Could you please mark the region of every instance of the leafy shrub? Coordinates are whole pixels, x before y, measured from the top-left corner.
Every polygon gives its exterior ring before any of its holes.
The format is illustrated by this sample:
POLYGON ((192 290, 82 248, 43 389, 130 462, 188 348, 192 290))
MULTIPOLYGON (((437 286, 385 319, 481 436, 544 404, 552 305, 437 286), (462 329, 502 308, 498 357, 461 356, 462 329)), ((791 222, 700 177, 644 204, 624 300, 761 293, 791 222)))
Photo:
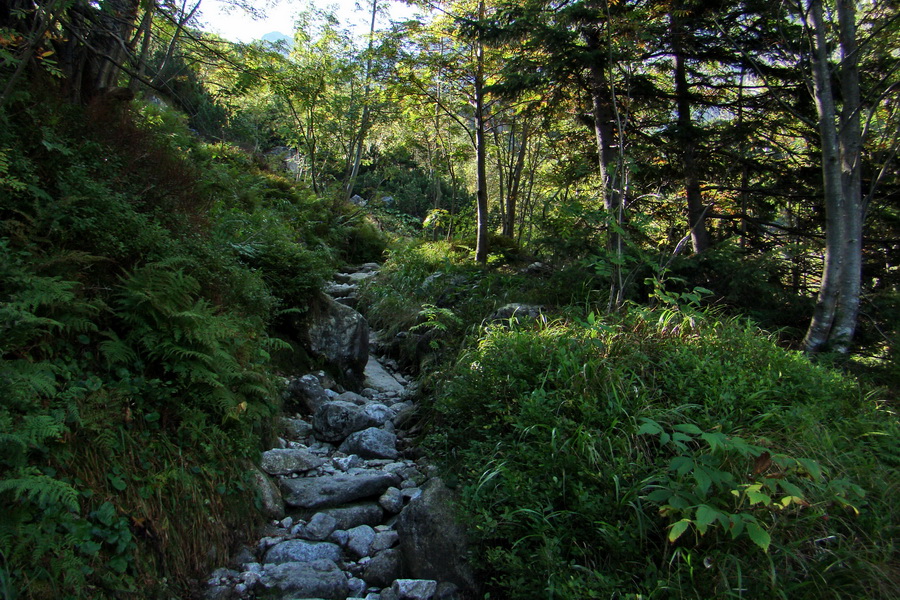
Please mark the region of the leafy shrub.
POLYGON ((435 455, 447 457, 449 473, 457 480, 476 541, 477 560, 492 596, 515 598, 672 597, 891 597, 890 566, 898 520, 890 504, 890 488, 898 483, 892 465, 898 453, 896 420, 839 373, 810 364, 804 356, 782 350, 747 324, 673 310, 632 312, 616 320, 602 321, 591 315, 586 322, 511 329, 490 328, 462 357, 445 379, 433 409, 436 422, 429 442, 435 455))

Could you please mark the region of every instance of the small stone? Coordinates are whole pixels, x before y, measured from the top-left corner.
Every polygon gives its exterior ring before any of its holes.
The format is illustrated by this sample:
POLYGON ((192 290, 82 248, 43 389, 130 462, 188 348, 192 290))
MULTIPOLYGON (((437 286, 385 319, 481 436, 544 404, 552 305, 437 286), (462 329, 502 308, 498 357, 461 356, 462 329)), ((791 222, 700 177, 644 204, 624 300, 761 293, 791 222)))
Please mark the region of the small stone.
POLYGON ((331 533, 328 539, 332 542, 342 547, 346 547, 349 539, 349 535, 347 530, 342 529, 338 529, 331 533))
POLYGON ((399 535, 396 531, 390 530, 391 531, 377 532, 371 545, 371 552, 376 553, 390 548, 396 545, 399 541, 399 535))
POLYGON ((299 533, 300 537, 307 539, 307 540, 320 541, 327 539, 336 529, 337 523, 336 519, 332 516, 325 513, 319 512, 314 515, 306 525, 299 533))
POLYGON ((337 469, 343 472, 347 472, 350 469, 359 467, 363 465, 362 459, 357 454, 352 454, 345 457, 336 457, 332 458, 332 462, 337 469))
POLYGON ((363 595, 367 589, 367 585, 365 581, 359 578, 351 577, 348 581, 348 591, 352 596, 359 597, 363 595))
POLYGON ((375 531, 369 525, 361 525, 348 531, 348 540, 346 548, 355 558, 361 558, 370 556, 372 546, 376 536, 375 531))
POLYGON ((404 480, 401 484, 401 490, 416 488, 417 486, 416 482, 412 480, 404 480))
POLYGON ((379 499, 379 504, 383 509, 389 513, 396 514, 402 510, 403 506, 403 496, 399 488, 392 487, 387 489, 383 495, 379 499))
POLYGON ((280 526, 286 529, 290 529, 293 525, 293 518, 289 516, 287 517, 286 517, 280 522, 280 526))

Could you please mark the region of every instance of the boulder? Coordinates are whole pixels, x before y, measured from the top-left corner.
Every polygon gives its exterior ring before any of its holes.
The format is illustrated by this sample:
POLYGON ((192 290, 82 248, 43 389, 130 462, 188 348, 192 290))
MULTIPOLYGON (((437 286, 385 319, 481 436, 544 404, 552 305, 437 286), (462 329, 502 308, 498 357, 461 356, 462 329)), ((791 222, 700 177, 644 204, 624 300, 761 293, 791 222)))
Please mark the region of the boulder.
POLYGON ((348 540, 346 548, 353 558, 358 559, 369 556, 376 537, 376 533, 372 527, 368 525, 361 525, 348 530, 348 540))
POLYGON ((288 384, 285 395, 285 409, 290 410, 298 410, 305 413, 312 414, 323 404, 330 400, 319 380, 315 375, 308 374, 298 378, 292 379, 288 384))
POLYGON ((503 306, 494 311, 488 318, 486 322, 497 324, 507 324, 513 320, 528 320, 542 318, 544 310, 542 306, 516 303, 511 303, 503 306))
POLYGON ((301 419, 283 417, 279 419, 279 425, 280 433, 290 440, 305 440, 312 432, 312 428, 309 423, 301 419))
POLYGON ((387 489, 379 499, 379 504, 383 509, 389 513, 394 514, 401 512, 403 505, 403 498, 400 489, 392 487, 387 489))
POLYGON ((383 494, 389 487, 398 485, 400 478, 396 475, 374 470, 369 470, 350 475, 341 473, 333 475, 282 480, 281 484, 285 502, 288 506, 300 508, 314 508, 339 506, 357 500, 383 494))
POLYGON ((327 542, 309 541, 301 539, 293 539, 276 544, 267 550, 263 563, 268 564, 279 564, 291 562, 312 562, 317 560, 326 559, 336 561, 340 560, 341 550, 337 545, 327 542))
POLYGON ((254 466, 249 473, 251 483, 255 490, 255 496, 259 503, 260 512, 265 516, 272 519, 282 519, 285 515, 285 505, 280 491, 277 485, 264 473, 254 466))
POLYGON ((312 424, 315 436, 319 439, 331 442, 340 442, 352 433, 368 428, 373 424, 370 416, 366 414, 364 408, 353 403, 341 400, 335 400, 323 404, 315 413, 312 420, 312 424))
POLYGON ((412 499, 399 516, 397 530, 400 536, 400 549, 402 557, 402 568, 404 575, 418 579, 428 579, 451 582, 465 592, 475 593, 475 579, 467 560, 467 542, 465 530, 456 518, 452 495, 440 478, 433 478, 423 486, 422 493, 412 499))
POLYGON ((337 520, 332 516, 321 512, 314 515, 307 524, 299 529, 298 534, 301 538, 317 541, 321 541, 327 539, 337 528, 337 520))
POLYGON ((285 475, 293 473, 306 472, 320 466, 326 462, 323 458, 315 456, 305 449, 273 449, 262 453, 261 464, 262 469, 267 473, 271 475, 285 475))
POLYGON ((374 503, 361 503, 351 505, 325 509, 323 512, 336 520, 335 529, 342 530, 348 530, 361 525, 369 525, 374 527, 380 523, 384 515, 383 511, 379 505, 374 503))
POLYGON ((396 447, 397 439, 396 435, 385 430, 373 427, 350 434, 340 447, 339 451, 349 454, 356 454, 362 458, 373 459, 392 459, 398 456, 396 447))
POLYGON ((364 317, 353 309, 337 302, 325 294, 321 294, 317 307, 311 310, 306 321, 305 345, 313 356, 323 359, 339 373, 347 377, 354 383, 361 383, 363 376, 363 371, 368 359, 369 326, 364 317))
POLYGON ((398 600, 432 600, 437 589, 437 581, 424 579, 398 579, 393 582, 391 589, 395 593, 398 600))
POLYGON ((328 600, 344 600, 348 594, 347 578, 333 561, 324 559, 308 563, 298 562, 291 562, 275 565, 267 565, 260 577, 260 589, 257 593, 257 598, 264 598, 270 600, 293 600, 297 598, 318 598, 328 600))
POLYGON ((362 574, 362 578, 371 586, 384 588, 390 586, 392 582, 400 577, 401 557, 399 550, 395 549, 388 549, 374 555, 362 574))

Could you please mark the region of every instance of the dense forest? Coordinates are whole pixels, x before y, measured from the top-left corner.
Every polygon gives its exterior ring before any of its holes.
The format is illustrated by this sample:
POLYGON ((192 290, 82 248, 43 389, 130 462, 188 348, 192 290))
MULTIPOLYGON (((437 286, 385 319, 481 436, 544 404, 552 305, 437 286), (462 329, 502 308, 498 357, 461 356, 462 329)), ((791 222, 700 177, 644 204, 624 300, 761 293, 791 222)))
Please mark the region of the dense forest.
POLYGON ((159 0, 4 0, 0 5, 0 596, 5 600, 64 598, 192 598, 202 596, 201 581, 263 523, 247 472, 276 436, 286 378, 324 367, 300 341, 326 281, 344 266, 376 261, 384 267, 361 291, 358 308, 421 389, 415 419, 420 445, 455 492, 482 598, 900 598, 900 436, 897 414, 900 358, 900 7, 894 0, 553 0, 413 0, 424 16, 380 29, 387 7, 366 0, 370 30, 353 34, 327 9, 299 12, 290 42, 237 44, 199 28, 200 3, 159 0), (521 312, 494 313, 516 302, 521 312))

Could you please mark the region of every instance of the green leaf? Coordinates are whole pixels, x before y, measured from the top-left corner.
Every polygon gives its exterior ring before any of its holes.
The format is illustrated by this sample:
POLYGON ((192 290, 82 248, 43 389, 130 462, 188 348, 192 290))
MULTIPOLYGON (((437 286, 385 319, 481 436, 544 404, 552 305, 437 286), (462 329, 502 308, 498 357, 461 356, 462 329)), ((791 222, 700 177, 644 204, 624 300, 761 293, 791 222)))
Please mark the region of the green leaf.
POLYGON ((772 504, 772 500, 770 496, 760 491, 758 491, 751 489, 747 489, 747 496, 750 502, 751 506, 757 504, 762 504, 768 506, 772 504))
POLYGON ((703 527, 701 533, 705 533, 705 528, 715 522, 721 512, 709 506, 704 504, 697 507, 695 518, 698 527, 703 527))
POLYGON ((638 430, 637 435, 647 434, 654 435, 664 432, 662 428, 657 422, 647 418, 640 419, 644 422, 638 430))
POLYGON ((697 486, 701 494, 706 495, 711 487, 712 481, 710 476, 706 469, 698 465, 693 472, 694 478, 697 483, 697 486))
POLYGON ((731 533, 732 539, 737 539, 741 534, 744 530, 745 526, 744 520, 738 515, 730 514, 728 515, 729 523, 729 530, 731 533))
POLYGON ((752 541, 757 545, 765 552, 767 552, 771 541, 770 535, 756 522, 749 522, 747 525, 747 532, 752 541))
POLYGON ((669 542, 675 542, 687 529, 691 523, 691 519, 683 519, 673 524, 668 535, 669 542))
POLYGON ((680 424, 674 425, 674 429, 683 433, 693 435, 702 435, 703 431, 694 424, 686 423, 684 424, 680 424))
POLYGON ((821 480, 822 476, 821 468, 817 462, 813 460, 809 459, 797 459, 797 461, 807 472, 814 481, 818 481, 821 480))
POLYGON ((652 492, 646 496, 647 500, 652 502, 659 503, 667 501, 672 495, 671 491, 667 489, 657 489, 652 492))
POLYGON ((722 446, 724 435, 720 433, 715 433, 705 432, 701 434, 701 439, 708 443, 712 451, 715 451, 722 446))
POLYGON ((694 462, 692 458, 685 456, 679 456, 671 459, 668 470, 675 471, 680 475, 684 475, 694 468, 694 462))

